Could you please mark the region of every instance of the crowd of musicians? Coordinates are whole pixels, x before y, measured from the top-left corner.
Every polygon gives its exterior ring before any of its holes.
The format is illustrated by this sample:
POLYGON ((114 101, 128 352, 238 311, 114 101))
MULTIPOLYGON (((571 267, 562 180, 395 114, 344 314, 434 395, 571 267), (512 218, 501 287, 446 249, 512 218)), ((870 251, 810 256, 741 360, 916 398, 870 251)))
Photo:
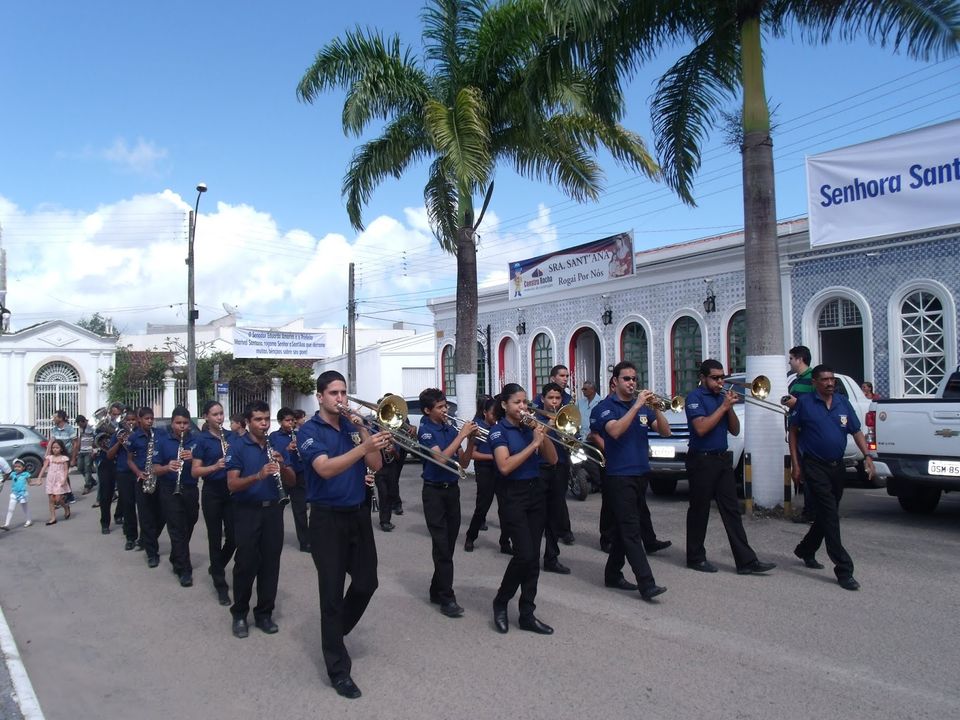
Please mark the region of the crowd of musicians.
MULTIPOLYGON (((650 432, 666 437, 671 431, 662 406, 650 390, 638 388, 637 369, 625 361, 613 368, 608 396, 589 400, 589 420, 574 443, 557 426, 558 413, 570 402, 567 368, 557 365, 535 399, 516 383, 507 384, 496 397, 481 397, 473 420, 451 418, 443 391, 428 388, 419 396, 424 415, 418 428, 392 426, 353 408, 343 376, 332 370, 319 375, 316 385, 319 408, 312 416, 283 407, 274 416, 265 402, 253 402, 226 427, 223 407, 214 401, 204 404, 202 430, 192 432, 189 411, 177 407, 167 429, 155 428, 151 409, 127 410, 115 405, 98 429, 101 526, 109 533, 115 487, 126 551, 142 550, 149 568, 160 565, 160 534, 167 528, 172 569, 182 587, 194 584, 189 543, 201 510, 207 530, 210 576, 220 604, 230 606, 233 635, 246 638, 255 585, 254 625, 268 635, 279 631, 273 618, 284 535, 284 507, 290 503, 300 551, 311 553, 318 577, 323 659, 333 687, 343 697, 360 697, 344 639, 360 620, 378 585, 372 512, 377 512, 381 530, 393 530, 392 516, 403 512, 398 483, 404 456, 411 452, 423 459, 422 508, 432 543, 433 572, 427 595, 443 615, 454 618, 464 614, 455 592, 454 556, 461 525, 460 482, 472 461, 477 484, 476 505, 466 532, 464 550, 473 551, 495 498, 500 523, 499 549, 510 557, 492 601, 494 629, 509 632, 508 605, 519 591, 518 628, 546 635, 554 631, 535 614, 539 572, 571 573, 561 561, 561 543, 573 543, 565 497, 572 455, 591 448, 586 460, 602 466, 601 540, 608 553, 603 575, 605 587, 637 593, 648 603, 667 591, 655 579, 647 557, 672 545, 657 537, 646 500, 650 432), (273 416, 281 427, 268 434, 273 416), (232 559, 232 584, 226 577, 232 559)), ((716 502, 739 574, 768 573, 775 565, 759 559, 750 545, 741 520, 727 435, 741 432, 734 406, 742 398, 728 385, 720 362, 706 359, 700 367, 700 384, 683 403, 691 433, 686 461, 691 493, 686 521, 686 565, 696 572, 718 572, 706 555, 705 540, 711 502, 716 502)), ((816 520, 794 552, 808 568, 823 568, 814 555, 824 541, 841 587, 856 590, 852 561, 841 544, 837 507, 843 485, 843 456, 848 433, 867 454, 855 411, 835 389, 832 369, 822 365, 812 369, 812 391, 791 397, 790 449, 810 491, 816 520)))

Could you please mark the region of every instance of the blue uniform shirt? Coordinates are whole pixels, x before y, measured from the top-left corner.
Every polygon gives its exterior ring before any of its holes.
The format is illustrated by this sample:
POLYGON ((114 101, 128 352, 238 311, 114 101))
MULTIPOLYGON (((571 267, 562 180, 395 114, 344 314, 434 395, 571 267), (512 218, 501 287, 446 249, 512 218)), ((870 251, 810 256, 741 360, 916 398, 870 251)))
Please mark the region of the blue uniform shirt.
MULTIPOLYGON (((474 444, 474 452, 483 454, 492 455, 493 453, 488 437, 487 441, 483 441, 477 438, 474 444)), ((489 425, 481 418, 475 418, 474 421, 480 429, 489 431, 493 427, 489 425)), ((474 460, 474 465, 488 466, 495 463, 491 461, 479 460, 474 460)))
MULTIPOLYGON (((201 460, 203 468, 214 465, 229 452, 229 446, 225 452, 221 440, 209 432, 202 432, 196 439, 196 445, 193 451, 195 459, 201 460)), ((225 487, 227 478, 226 467, 203 477, 205 483, 215 483, 225 487)), ((229 431, 221 430, 224 438, 228 445, 237 437, 229 431)))
POLYGON ((702 386, 695 389, 685 397, 685 409, 689 431, 689 450, 694 451, 722 451, 727 449, 728 421, 726 413, 711 431, 703 436, 699 436, 694 429, 692 419, 699 417, 706 417, 712 415, 723 402, 725 396, 721 393, 713 393, 706 390, 702 386))
MULTIPOLYGON (((226 470, 239 470, 240 477, 246 477, 257 474, 270 460, 266 449, 271 445, 261 446, 249 432, 242 436, 236 437, 231 441, 226 458, 226 470)), ((259 503, 264 501, 279 500, 279 492, 277 480, 274 476, 270 475, 252 484, 244 490, 232 493, 232 498, 241 503, 259 503)), ((288 463, 289 457, 282 452, 278 450, 284 464, 288 463)))
MULTIPOLYGON (((171 432, 158 433, 155 444, 157 451, 156 464, 165 465, 177 458, 180 444, 180 438, 171 432)), ((198 479, 193 478, 190 469, 191 461, 185 461, 180 476, 182 485, 198 485, 198 479)), ((176 484, 177 471, 157 475, 157 481, 171 485, 176 484)), ((193 451, 196 445, 196 440, 188 430, 183 441, 183 449, 193 451)))
MULTIPOLYGON (((533 441, 534 433, 532 429, 524 426, 516 427, 505 417, 492 426, 490 433, 490 446, 494 450, 499 447, 507 447, 511 456, 520 453, 533 441)), ((504 477, 508 481, 524 481, 539 478, 539 448, 510 475, 504 477)))
POLYGON ((298 438, 301 457, 305 467, 306 501, 340 507, 358 506, 365 501, 367 492, 365 483, 366 467, 362 458, 336 476, 326 479, 317 474, 312 465, 314 459, 322 455, 332 458, 347 453, 360 443, 359 427, 342 416, 337 427, 333 426, 322 419, 318 411, 299 429, 298 438))
MULTIPOLYGON (((128 439, 126 443, 128 456, 140 471, 145 471, 146 453, 149 444, 149 436, 139 427, 128 439)), ((153 456, 153 464, 157 463, 158 456, 159 440, 162 433, 158 430, 153 430, 154 439, 153 456)))
POLYGON ((846 436, 856 434, 861 428, 856 412, 846 397, 838 393, 834 393, 830 409, 816 392, 797 395, 797 402, 790 414, 790 426, 799 428, 798 439, 798 447, 802 456, 811 455, 822 460, 832 462, 842 460, 846 449, 846 436))
POLYGON ((650 471, 648 434, 650 426, 656 419, 655 411, 647 407, 641 408, 628 428, 619 438, 614 438, 608 434, 605 428, 610 421, 618 420, 626 414, 633 405, 633 400, 625 402, 618 399, 615 394, 611 394, 597 405, 591 416, 591 430, 602 436, 604 443, 604 453, 606 457, 606 470, 608 475, 635 476, 644 475, 650 471))
MULTIPOLYGON (((116 472, 130 473, 130 471, 127 463, 129 443, 132 433, 127 433, 127 439, 120 446, 113 461, 116 465, 116 472)), ((121 431, 115 431, 109 441, 108 449, 117 443, 121 431)), ((106 452, 101 453, 101 462, 112 462, 106 458, 106 452)))
MULTIPOLYGON (((447 423, 441 424, 434 423, 428 417, 424 416, 421 421, 418 431, 418 440, 421 445, 431 449, 438 446, 442 450, 446 449, 455 439, 458 434, 458 429, 447 423)), ((460 479, 457 473, 447 471, 432 462, 424 461, 422 476, 425 483, 431 484, 444 483, 456 483, 460 479)), ((458 449, 451 460, 451 466, 455 463, 460 451, 458 449)))
POLYGON ((304 468, 302 460, 298 452, 292 452, 288 450, 292 435, 281 430, 277 430, 269 435, 269 440, 272 446, 277 450, 281 452, 285 452, 290 458, 290 466, 296 474, 300 474, 304 472, 304 468))

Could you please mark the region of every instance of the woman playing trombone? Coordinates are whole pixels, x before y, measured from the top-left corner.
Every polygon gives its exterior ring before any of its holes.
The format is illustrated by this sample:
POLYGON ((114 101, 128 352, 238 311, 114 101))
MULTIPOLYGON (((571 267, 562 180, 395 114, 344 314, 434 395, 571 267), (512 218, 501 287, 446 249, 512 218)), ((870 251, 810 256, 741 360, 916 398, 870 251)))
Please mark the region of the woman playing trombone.
POLYGON ((502 508, 503 525, 513 544, 514 552, 493 602, 494 626, 499 633, 508 633, 507 605, 520 588, 519 628, 542 634, 552 634, 553 629, 534 616, 539 570, 539 553, 545 522, 545 493, 540 481, 539 464, 541 455, 550 465, 557 462, 556 448, 547 435, 544 424, 536 424, 531 428, 527 421, 527 400, 525 390, 514 382, 504 387, 497 399, 497 415, 499 420, 490 431, 490 441, 497 469, 503 477, 502 508))

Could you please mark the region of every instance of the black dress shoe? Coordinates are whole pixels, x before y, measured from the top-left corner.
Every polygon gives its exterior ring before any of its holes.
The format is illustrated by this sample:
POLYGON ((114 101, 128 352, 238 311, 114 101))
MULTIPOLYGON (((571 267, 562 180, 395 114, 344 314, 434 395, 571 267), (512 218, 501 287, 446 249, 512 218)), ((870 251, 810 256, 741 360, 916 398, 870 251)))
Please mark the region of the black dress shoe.
POLYGON ((652 585, 640 590, 640 592, 642 599, 648 602, 652 601, 656 597, 666 592, 667 588, 663 586, 652 585))
POLYGON ((381 522, 379 525, 381 530, 385 532, 389 532, 395 529, 395 525, 390 522, 381 522))
POLYGON ((672 542, 668 541, 656 540, 648 546, 644 546, 647 555, 650 555, 662 550, 663 550, 672 546, 672 542))
POLYGON ((488 525, 485 523, 483 523, 479 529, 481 530, 479 531, 488 531, 488 525))
POLYGON ((449 602, 442 604, 439 611, 446 617, 455 618, 461 617, 464 613, 464 608, 460 606, 454 601, 449 601, 449 602))
POLYGON ((101 529, 101 533, 104 535, 110 534, 110 528, 108 527, 102 527, 101 529))
POLYGON ((575 537, 572 532, 568 532, 561 536, 560 539, 561 542, 566 545, 571 545, 575 544, 575 537))
POLYGON ((838 583, 843 589, 851 591, 856 591, 860 589, 860 584, 851 575, 846 577, 838 578, 838 583))
POLYGON ((234 617, 232 625, 232 632, 235 637, 240 638, 247 638, 249 633, 248 628, 248 623, 244 617, 234 617))
POLYGON ((530 615, 520 615, 518 622, 518 626, 523 630, 545 635, 553 634, 553 628, 541 621, 532 614, 530 615))
POLYGON ((607 554, 611 553, 612 547, 612 543, 609 541, 601 540, 600 547, 601 551, 607 554))
POLYGON ((545 563, 542 569, 546 572, 550 572, 558 574, 567 575, 571 573, 570 568, 557 561, 550 563, 545 563))
POLYGON ((512 556, 514 554, 511 545, 500 545, 500 553, 512 556))
POLYGON ((605 580, 605 587, 615 589, 630 591, 635 591, 639 588, 637 585, 628 581, 621 575, 617 580, 605 580))
POLYGON ((276 634, 279 630, 278 626, 269 615, 264 617, 255 619, 255 626, 267 634, 276 634))
POLYGON ((687 563, 687 567, 700 572, 709 573, 715 573, 718 571, 717 567, 707 560, 694 563, 687 563))
POLYGON ((308 544, 301 544, 299 548, 300 552, 309 553, 311 552, 311 546, 308 544))
POLYGON ((334 688, 340 696, 350 699, 355 699, 361 697, 362 694, 360 690, 350 677, 346 677, 332 682, 334 688))
POLYGON ((124 546, 124 550, 127 551, 131 551, 134 549, 135 545, 134 541, 127 540, 124 546))
POLYGON ((824 565, 816 560, 815 556, 804 556, 799 553, 798 549, 794 549, 794 555, 802 561, 807 568, 814 569, 824 569, 824 565))
POLYGON ((770 562, 765 562, 757 560, 741 568, 737 568, 737 573, 741 575, 758 574, 765 573, 775 568, 777 564, 770 562))
POLYGON ((225 587, 217 587, 216 589, 218 597, 218 601, 221 606, 227 606, 231 604, 231 602, 228 591, 228 588, 224 586, 225 587))
POLYGON ((397 505, 392 509, 393 514, 400 516, 404 515, 404 511, 402 505, 397 505))
POLYGON ((138 551, 143 551, 144 549, 143 543, 141 539, 138 538, 135 542, 135 549, 138 551))
POLYGON ((154 568, 158 567, 159 563, 159 557, 152 556, 148 558, 147 563, 149 568, 154 568))
POLYGON ((507 611, 506 607, 501 608, 495 605, 494 604, 493 613, 495 629, 502 634, 506 634, 509 628, 507 611))
POLYGON ((187 572, 179 575, 179 582, 182 587, 192 587, 193 583, 192 573, 187 572))
POLYGON ((464 551, 467 552, 473 552, 474 550, 474 541, 472 540, 467 539, 465 542, 464 547, 464 551))

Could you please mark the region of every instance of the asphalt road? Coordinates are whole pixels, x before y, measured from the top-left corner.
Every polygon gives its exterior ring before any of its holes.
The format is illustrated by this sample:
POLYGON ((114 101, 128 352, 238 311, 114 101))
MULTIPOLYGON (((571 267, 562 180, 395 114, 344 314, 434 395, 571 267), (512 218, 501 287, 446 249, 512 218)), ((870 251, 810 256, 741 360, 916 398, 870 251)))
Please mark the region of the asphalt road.
POLYGON ((708 576, 684 568, 685 494, 650 499, 656 531, 675 546, 650 559, 658 582, 670 590, 651 605, 628 593, 602 588, 604 555, 598 549, 599 496, 569 503, 577 545, 561 548, 561 560, 573 569, 572 576, 541 574, 537 614, 557 629, 550 638, 518 630, 515 601, 510 607, 511 631, 503 637, 492 628, 491 603, 507 558, 497 552, 495 512, 472 555, 461 550, 475 489, 468 482, 463 491, 464 524, 456 557, 456 591, 466 616, 453 620, 442 617, 426 596, 432 567, 415 466, 406 468, 401 484, 406 512, 389 535, 376 530, 381 585, 360 625, 347 640, 363 697, 353 702, 339 698, 330 687, 321 660, 316 577, 310 556, 297 551, 289 512, 276 615, 280 633, 270 637, 253 628, 247 640, 231 637, 229 612, 217 604, 208 575, 202 517, 192 541, 195 587, 181 589, 166 563, 148 570, 143 553, 123 551, 120 532, 102 536, 88 497, 74 506, 74 519, 45 528, 45 498, 33 488, 33 527, 0 535, 0 599, 46 717, 235 720, 259 718, 595 718, 960 718, 956 673, 960 658, 956 620, 960 612, 957 559, 960 554, 960 498, 946 496, 933 517, 907 516, 883 490, 848 490, 842 506, 842 530, 863 590, 853 593, 839 589, 830 570, 808 571, 791 554, 806 527, 775 519, 747 520, 747 534, 761 558, 779 563, 769 577, 737 576, 718 515, 712 514, 707 554, 721 571, 708 576))

